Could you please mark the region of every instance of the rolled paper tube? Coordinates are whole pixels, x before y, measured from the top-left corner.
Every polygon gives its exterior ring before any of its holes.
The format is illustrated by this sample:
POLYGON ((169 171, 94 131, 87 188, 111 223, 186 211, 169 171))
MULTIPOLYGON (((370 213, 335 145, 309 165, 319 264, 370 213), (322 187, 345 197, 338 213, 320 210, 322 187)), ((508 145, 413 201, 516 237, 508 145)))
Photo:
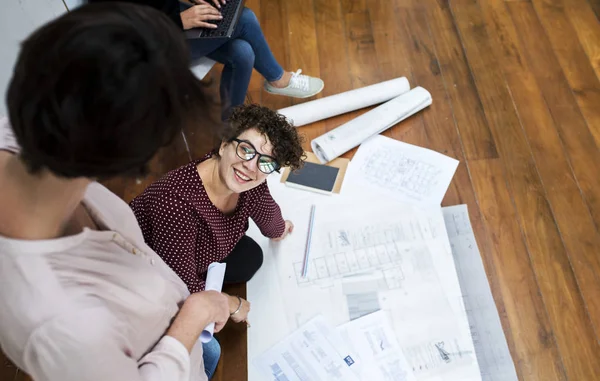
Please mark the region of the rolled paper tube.
MULTIPOLYGON (((207 275, 205 285, 205 291, 213 290, 221 292, 226 268, 226 264, 224 263, 213 262, 209 266, 207 271, 207 275)), ((200 336, 200 340, 204 343, 211 341, 213 337, 215 324, 216 323, 212 322, 205 327, 200 336)))
POLYGON ((326 163, 334 159, 360 144, 371 136, 378 134, 423 109, 432 103, 431 95, 428 91, 421 87, 417 87, 401 95, 346 123, 325 134, 318 137, 311 141, 311 146, 316 156, 322 163, 326 163))
POLYGON ((321 120, 385 102, 409 91, 410 87, 408 80, 404 77, 401 77, 376 84, 303 103, 278 110, 279 113, 287 117, 297 127, 309 124, 321 120))

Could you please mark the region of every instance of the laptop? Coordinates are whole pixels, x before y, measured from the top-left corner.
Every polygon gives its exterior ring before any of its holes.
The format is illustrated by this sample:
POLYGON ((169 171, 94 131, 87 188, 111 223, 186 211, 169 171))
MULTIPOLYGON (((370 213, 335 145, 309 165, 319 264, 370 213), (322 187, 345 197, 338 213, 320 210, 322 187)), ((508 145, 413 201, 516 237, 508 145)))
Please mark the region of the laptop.
MULTIPOLYGON (((245 0, 228 0, 225 4, 221 4, 220 12, 223 17, 223 19, 216 21, 207 21, 217 25, 217 28, 213 29, 209 28, 195 28, 184 31, 187 39, 212 38, 231 38, 242 12, 244 8, 245 0)), ((207 0, 207 2, 211 2, 211 0, 207 0)))

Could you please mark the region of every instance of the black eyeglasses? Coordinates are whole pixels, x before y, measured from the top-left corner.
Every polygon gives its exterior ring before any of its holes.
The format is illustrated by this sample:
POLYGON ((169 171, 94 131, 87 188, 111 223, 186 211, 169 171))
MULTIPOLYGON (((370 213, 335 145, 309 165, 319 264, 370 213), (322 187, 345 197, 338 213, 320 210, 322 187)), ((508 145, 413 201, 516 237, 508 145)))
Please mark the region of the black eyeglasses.
POLYGON ((257 152, 256 148, 248 141, 235 138, 231 140, 237 142, 236 152, 237 156, 243 160, 248 161, 252 160, 256 156, 258 156, 258 169, 265 174, 269 174, 280 169, 280 166, 276 159, 270 156, 261 154, 257 152))

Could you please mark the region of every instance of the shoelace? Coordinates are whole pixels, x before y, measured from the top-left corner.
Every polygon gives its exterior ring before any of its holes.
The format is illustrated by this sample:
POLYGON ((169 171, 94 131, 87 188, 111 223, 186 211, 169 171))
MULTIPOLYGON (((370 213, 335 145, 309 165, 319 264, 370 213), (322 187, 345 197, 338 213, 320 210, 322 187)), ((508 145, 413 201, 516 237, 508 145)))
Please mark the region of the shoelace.
POLYGON ((302 70, 300 69, 293 73, 289 83, 289 86, 293 88, 297 88, 302 90, 304 91, 308 91, 309 89, 309 77, 305 75, 301 75, 302 70))

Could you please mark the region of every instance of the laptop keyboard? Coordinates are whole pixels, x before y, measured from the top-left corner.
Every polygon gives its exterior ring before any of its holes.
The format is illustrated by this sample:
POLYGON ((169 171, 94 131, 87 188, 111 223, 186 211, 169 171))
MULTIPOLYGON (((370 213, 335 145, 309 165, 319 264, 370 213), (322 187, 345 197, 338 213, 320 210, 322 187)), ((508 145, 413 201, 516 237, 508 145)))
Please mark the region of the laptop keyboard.
POLYGON ((211 22, 217 25, 217 29, 202 28, 203 30, 201 36, 204 37, 227 37, 228 32, 231 26, 234 21, 236 10, 242 0, 228 0, 226 4, 221 4, 220 12, 223 17, 224 18, 220 20, 211 22))

